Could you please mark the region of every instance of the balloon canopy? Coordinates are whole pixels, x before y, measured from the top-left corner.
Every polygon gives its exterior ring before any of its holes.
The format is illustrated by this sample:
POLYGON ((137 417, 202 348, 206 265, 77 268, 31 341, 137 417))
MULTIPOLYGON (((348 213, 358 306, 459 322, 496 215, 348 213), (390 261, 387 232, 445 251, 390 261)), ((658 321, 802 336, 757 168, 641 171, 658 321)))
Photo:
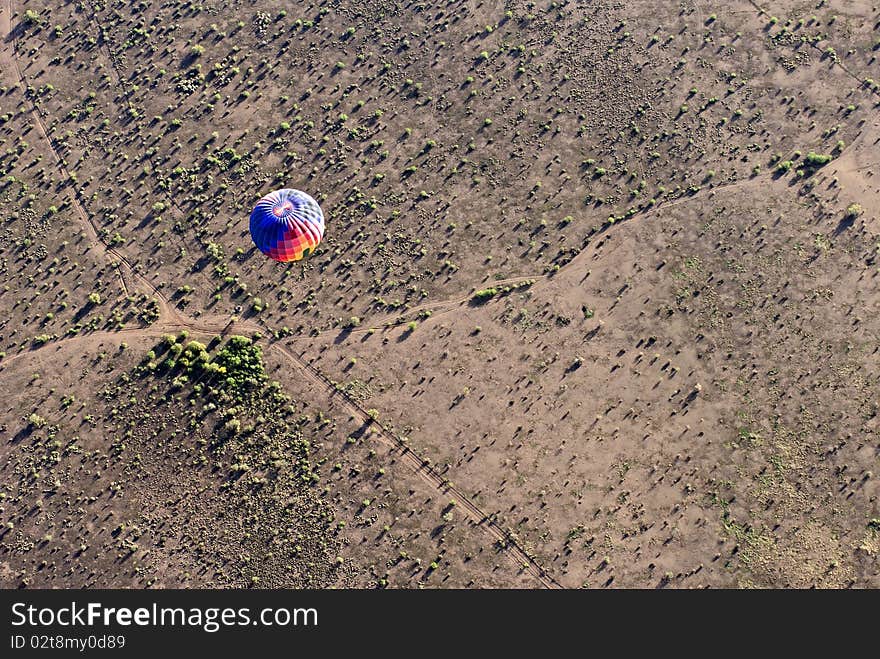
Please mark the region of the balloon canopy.
POLYGON ((281 189, 272 192, 261 198, 254 208, 250 216, 250 232, 254 243, 265 255, 279 262, 297 261, 313 252, 322 239, 324 232, 324 217, 320 205, 309 195, 296 189, 281 189))

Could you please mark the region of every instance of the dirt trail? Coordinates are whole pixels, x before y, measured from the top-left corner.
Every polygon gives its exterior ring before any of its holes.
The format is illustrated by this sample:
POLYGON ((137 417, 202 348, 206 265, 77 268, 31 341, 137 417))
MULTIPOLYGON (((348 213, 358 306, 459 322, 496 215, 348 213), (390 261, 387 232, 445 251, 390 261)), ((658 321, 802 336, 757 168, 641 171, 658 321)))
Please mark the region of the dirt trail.
POLYGON ((12 11, 11 0, 7 0, 4 6, 0 6, 0 65, 0 71, 10 71, 17 68, 13 50, 14 46, 11 25, 12 11))
MULTIPOLYGON (((380 329, 388 329, 402 326, 412 320, 422 311, 431 311, 431 317, 435 318, 470 305, 476 288, 472 288, 470 292, 465 296, 422 304, 372 321, 365 326, 348 330, 338 327, 306 335, 289 337, 290 340, 311 340, 331 334, 337 335, 344 332, 350 335, 357 335, 371 332, 380 329)), ((766 174, 752 178, 739 180, 705 189, 690 195, 685 195, 669 201, 659 203, 653 207, 635 213, 631 217, 611 225, 605 226, 597 235, 608 232, 611 226, 620 226, 638 219, 643 219, 662 211, 666 211, 681 204, 688 203, 720 192, 767 184, 772 181, 772 174, 766 174)), ((581 262, 591 252, 589 247, 596 243, 590 243, 585 247, 570 261, 555 272, 537 274, 530 276, 520 276, 486 283, 487 287, 497 288, 531 282, 535 284, 558 277, 568 270, 577 270, 576 264, 581 262)))
MULTIPOLYGON (((31 114, 35 121, 35 126, 51 152, 59 171, 67 183, 66 188, 67 195, 88 237, 89 245, 114 266, 123 294, 127 296, 133 292, 135 288, 140 288, 149 296, 153 296, 160 308, 160 319, 166 318, 173 319, 182 324, 187 320, 150 281, 135 272, 134 267, 124 255, 102 239, 97 226, 79 200, 73 184, 73 180, 50 136, 41 112, 33 98, 29 98, 31 114)), ((0 13, 0 63, 4 63, 3 70, 15 73, 19 85, 26 91, 28 84, 17 58, 16 39, 11 27, 11 22, 13 13, 12 0, 6 0, 6 6, 0 13)))
MULTIPOLYGON (((35 127, 50 149, 59 170, 67 184, 66 191, 72 206, 79 216, 82 224, 88 235, 90 246, 96 249, 107 259, 118 265, 126 263, 117 252, 103 243, 100 238, 97 229, 77 198, 75 191, 71 190, 71 177, 51 139, 49 133, 36 102, 29 96, 31 114, 35 121, 35 127)), ((0 49, 0 60, 3 64, 3 70, 15 73, 19 84, 26 90, 27 83, 16 56, 16 39, 11 29, 12 5, 11 0, 7 0, 6 5, 0 17, 0 34, 2 34, 2 49, 0 49)), ((121 268, 116 268, 122 290, 125 295, 129 295, 130 287, 121 268)))
POLYGON ((324 390, 330 398, 338 398, 347 411, 362 424, 369 427, 369 436, 384 444, 398 453, 407 465, 432 487, 444 495, 453 498, 457 505, 456 510, 462 510, 468 518, 487 533, 494 537, 496 544, 515 562, 527 571, 545 587, 555 589, 562 588, 519 544, 511 533, 503 529, 485 512, 476 505, 462 492, 430 466, 429 462, 421 458, 411 450, 403 440, 385 429, 376 421, 356 402, 339 390, 329 379, 300 357, 279 344, 274 344, 275 349, 291 361, 315 384, 324 390))
MULTIPOLYGON (((332 334, 337 335, 343 333, 352 336, 373 332, 380 329, 385 330, 390 329, 404 325, 418 317, 421 312, 430 311, 433 318, 444 315, 470 304, 476 287, 472 289, 467 295, 451 299, 434 301, 408 308, 399 312, 375 319, 371 319, 369 323, 362 327, 354 328, 348 328, 336 327, 306 335, 287 337, 291 340, 314 340, 320 337, 332 334)), ((486 287, 496 287, 512 286, 529 282, 534 282, 547 276, 542 274, 531 276, 521 276, 488 282, 486 287)))
MULTIPOLYGON (((431 311, 432 319, 470 305, 476 288, 472 288, 470 292, 464 296, 422 304, 372 321, 366 326, 348 330, 348 334, 357 335, 381 329, 388 329, 401 326, 414 319, 420 312, 431 311)), ((672 200, 658 203, 653 207, 636 212, 631 217, 611 225, 604 226, 596 235, 608 232, 611 226, 619 226, 640 219, 646 218, 661 211, 666 211, 681 204, 688 203, 725 190, 729 191, 750 186, 758 186, 769 183, 772 179, 772 173, 745 179, 741 179, 701 190, 695 194, 683 195, 672 200)), ((582 260, 589 252, 589 243, 569 262, 554 272, 520 276, 493 281, 486 282, 486 287, 497 288, 521 284, 528 282, 537 283, 557 277, 565 271, 576 269, 573 264, 582 260)), ((344 332, 344 328, 336 327, 307 335, 290 337, 291 340, 315 339, 322 336, 344 332)))

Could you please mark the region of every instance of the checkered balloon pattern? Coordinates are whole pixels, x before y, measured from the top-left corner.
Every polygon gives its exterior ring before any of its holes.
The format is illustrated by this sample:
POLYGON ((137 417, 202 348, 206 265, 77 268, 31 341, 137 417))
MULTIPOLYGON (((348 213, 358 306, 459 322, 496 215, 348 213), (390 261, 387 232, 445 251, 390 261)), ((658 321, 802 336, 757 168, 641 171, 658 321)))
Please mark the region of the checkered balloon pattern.
POLYGON ((323 213, 317 202, 307 194, 295 189, 282 189, 266 194, 255 206, 250 216, 250 232, 254 243, 262 252, 274 260, 282 262, 297 261, 313 252, 322 239, 324 232, 324 218, 323 213))

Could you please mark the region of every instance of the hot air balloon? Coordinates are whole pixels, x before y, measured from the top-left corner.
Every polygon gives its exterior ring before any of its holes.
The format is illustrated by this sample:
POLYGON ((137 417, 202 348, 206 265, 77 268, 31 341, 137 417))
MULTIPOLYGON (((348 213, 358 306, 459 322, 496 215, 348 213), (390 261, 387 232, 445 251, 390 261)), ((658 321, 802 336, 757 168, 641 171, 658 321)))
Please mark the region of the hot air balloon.
POLYGON ((322 239, 324 232, 324 217, 320 205, 309 195, 296 189, 281 189, 272 192, 261 198, 254 208, 250 216, 250 231, 253 242, 267 256, 279 262, 297 261, 313 252, 322 239))

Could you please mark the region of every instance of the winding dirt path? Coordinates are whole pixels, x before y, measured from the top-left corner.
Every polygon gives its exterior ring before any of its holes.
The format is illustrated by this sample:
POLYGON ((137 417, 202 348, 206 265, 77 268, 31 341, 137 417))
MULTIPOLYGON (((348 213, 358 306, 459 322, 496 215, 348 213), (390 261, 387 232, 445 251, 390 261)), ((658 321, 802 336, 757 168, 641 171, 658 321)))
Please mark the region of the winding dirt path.
MULTIPOLYGON (((350 335, 357 335, 401 326, 416 318, 422 311, 430 311, 432 319, 447 314, 470 305, 476 288, 472 288, 467 295, 450 299, 431 302, 416 306, 373 320, 364 326, 351 329, 336 327, 305 335, 287 337, 292 341, 312 340, 331 334, 339 335, 344 332, 350 335)), ((691 202, 724 191, 730 191, 741 188, 758 187, 772 180, 773 174, 762 175, 702 189, 694 194, 685 194, 669 201, 660 202, 650 208, 636 212, 631 217, 603 227, 596 235, 608 232, 612 226, 617 227, 639 219, 644 219, 662 211, 666 211, 679 205, 691 202)), ((555 272, 515 277, 499 280, 485 282, 487 287, 498 288, 523 284, 527 282, 536 283, 557 277, 567 269, 573 269, 576 263, 583 260, 590 252, 591 242, 578 252, 574 258, 555 272)))
MULTIPOLYGON (((125 256, 101 238, 98 228, 80 201, 76 192, 74 180, 52 140, 40 109, 33 97, 28 95, 30 110, 37 130, 47 145, 65 182, 65 192, 88 237, 90 247, 96 250, 100 256, 112 264, 117 275, 122 292, 127 296, 136 288, 141 288, 147 295, 155 298, 160 308, 160 317, 183 319, 176 309, 158 289, 145 278, 137 274, 132 265, 125 256)), ((12 0, 6 0, 6 6, 0 13, 0 62, 4 71, 14 72, 18 83, 26 94, 28 84, 17 58, 17 41, 11 27, 13 11, 12 0)))
POLYGON ((31 113, 37 130, 50 149, 59 171, 66 182, 65 190, 72 206, 79 216, 81 223, 88 234, 90 247, 96 249, 105 259, 115 263, 121 289, 126 296, 130 293, 130 285, 119 266, 127 263, 118 252, 105 244, 100 238, 97 228, 78 200, 75 190, 71 190, 72 178, 53 142, 49 136, 49 132, 43 119, 40 109, 31 95, 26 94, 27 83, 19 64, 16 51, 17 43, 11 28, 11 20, 13 12, 11 0, 7 0, 5 9, 0 15, 0 35, 2 35, 2 48, 0 48, 0 62, 6 71, 15 72, 17 79, 29 100, 31 113))

